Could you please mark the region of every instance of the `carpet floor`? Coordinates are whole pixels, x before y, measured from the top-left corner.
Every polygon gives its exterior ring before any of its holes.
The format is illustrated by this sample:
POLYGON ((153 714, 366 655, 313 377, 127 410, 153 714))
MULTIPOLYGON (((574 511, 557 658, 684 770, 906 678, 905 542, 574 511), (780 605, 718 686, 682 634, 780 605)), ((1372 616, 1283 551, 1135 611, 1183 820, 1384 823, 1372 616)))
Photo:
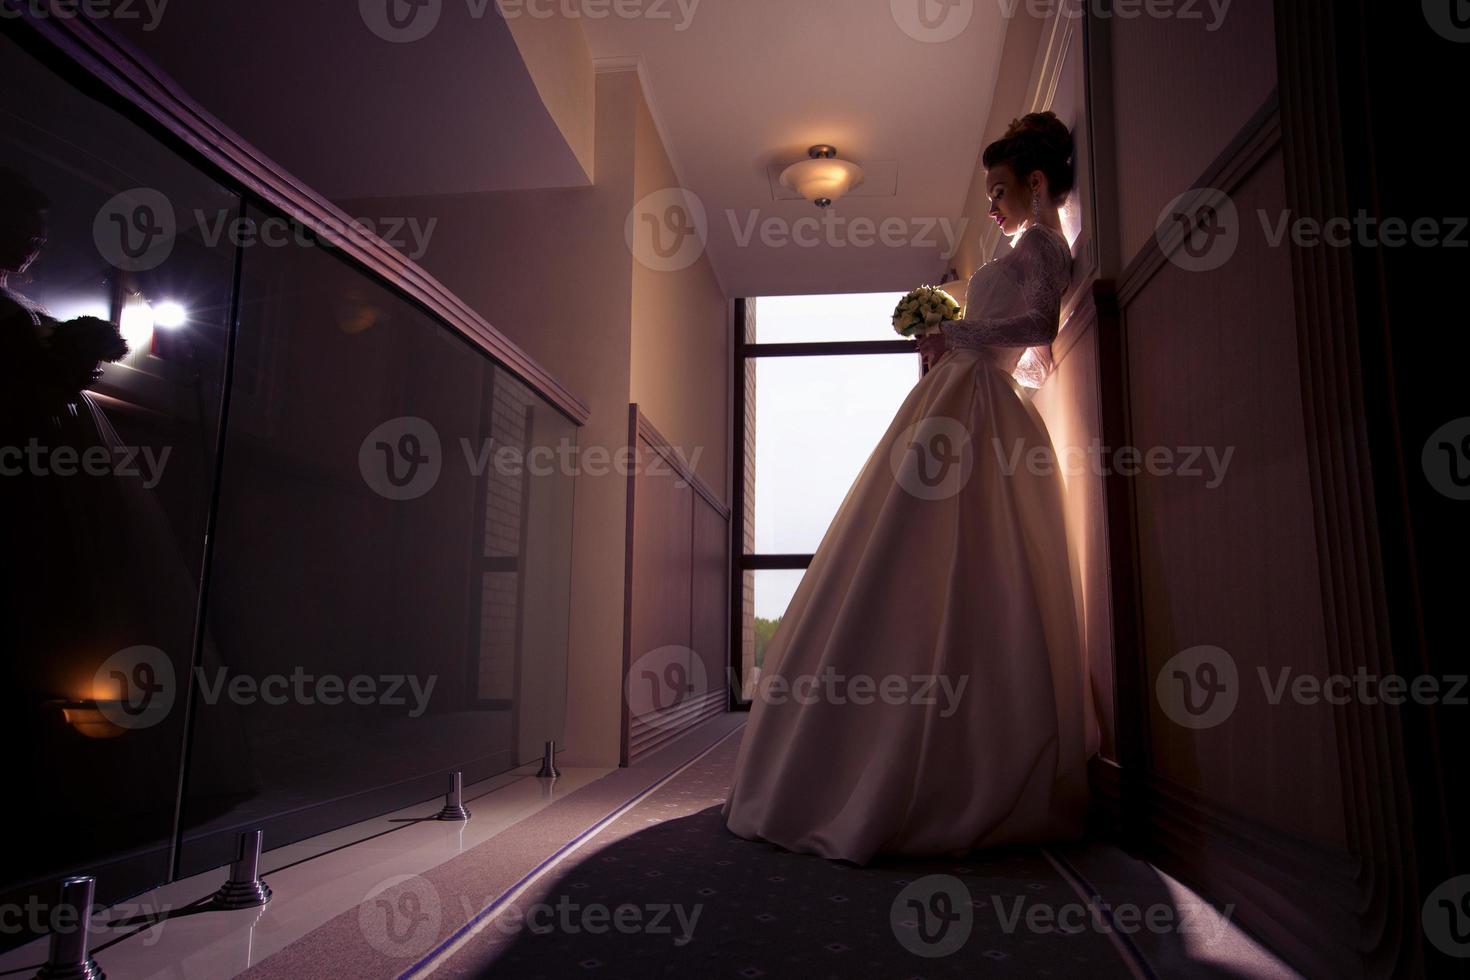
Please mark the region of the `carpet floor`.
POLYGON ((736 837, 720 817, 743 728, 743 720, 728 715, 646 762, 611 773, 436 869, 383 882, 358 905, 244 973, 249 980, 432 976, 542 980, 665 977, 826 980, 853 978, 1139 977, 1104 931, 1090 926, 1077 894, 1040 849, 1019 848, 963 859, 883 859, 863 868, 736 837))

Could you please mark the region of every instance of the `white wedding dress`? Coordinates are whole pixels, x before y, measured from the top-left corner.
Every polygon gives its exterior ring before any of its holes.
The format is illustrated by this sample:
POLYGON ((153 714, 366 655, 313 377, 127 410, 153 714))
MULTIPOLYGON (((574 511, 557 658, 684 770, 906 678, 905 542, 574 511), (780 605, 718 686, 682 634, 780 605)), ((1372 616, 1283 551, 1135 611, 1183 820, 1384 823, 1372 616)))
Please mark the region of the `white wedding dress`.
POLYGON ((723 814, 734 834, 864 865, 878 854, 939 855, 1002 844, 1071 838, 1081 834, 1087 798, 1086 766, 1099 741, 1082 648, 1065 532, 1059 467, 1026 466, 1031 449, 1052 446, 1045 426, 1013 376, 1028 348, 1052 343, 1070 273, 1071 251, 1061 232, 1041 225, 1024 231, 1013 251, 980 267, 968 282, 963 319, 942 326, 952 345, 912 389, 842 501, 768 646, 723 814))

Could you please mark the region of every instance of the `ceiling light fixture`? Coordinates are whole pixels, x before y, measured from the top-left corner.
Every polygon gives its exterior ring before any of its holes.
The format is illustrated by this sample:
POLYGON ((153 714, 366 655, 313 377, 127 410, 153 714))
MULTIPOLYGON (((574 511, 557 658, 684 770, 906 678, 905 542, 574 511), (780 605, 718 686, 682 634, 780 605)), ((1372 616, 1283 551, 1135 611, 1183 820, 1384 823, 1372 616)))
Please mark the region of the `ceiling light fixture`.
POLYGON ((780 176, 781 184, 796 191, 820 208, 825 208, 863 182, 863 171, 857 164, 836 158, 837 150, 830 145, 820 144, 808 149, 809 159, 787 166, 780 176))

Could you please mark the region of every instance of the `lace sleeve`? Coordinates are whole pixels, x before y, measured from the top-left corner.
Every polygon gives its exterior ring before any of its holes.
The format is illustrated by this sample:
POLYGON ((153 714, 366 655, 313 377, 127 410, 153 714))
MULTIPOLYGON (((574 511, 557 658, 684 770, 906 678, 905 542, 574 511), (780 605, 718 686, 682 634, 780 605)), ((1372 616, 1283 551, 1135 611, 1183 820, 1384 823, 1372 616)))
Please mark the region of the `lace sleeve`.
POLYGON ((1012 265, 1004 271, 1019 278, 1026 301, 1026 309, 1016 316, 954 320, 941 324, 941 329, 951 347, 1030 347, 1050 344, 1058 332, 1061 301, 1069 280, 1070 254, 1059 237, 1043 232, 1026 231, 1014 252, 1000 260, 1012 265))

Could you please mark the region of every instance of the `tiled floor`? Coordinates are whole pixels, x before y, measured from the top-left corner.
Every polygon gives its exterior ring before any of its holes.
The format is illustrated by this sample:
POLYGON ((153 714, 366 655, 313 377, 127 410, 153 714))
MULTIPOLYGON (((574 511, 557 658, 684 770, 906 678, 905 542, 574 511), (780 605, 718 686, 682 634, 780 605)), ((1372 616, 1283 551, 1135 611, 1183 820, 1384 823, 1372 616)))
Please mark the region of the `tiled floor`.
MULTIPOLYGON (((562 775, 554 781, 535 778, 538 765, 534 764, 466 788, 466 804, 473 818, 464 824, 422 819, 436 814, 441 802, 432 801, 265 853, 262 874, 275 894, 266 909, 191 912, 188 907, 211 895, 227 877, 224 869, 175 882, 128 902, 120 909, 133 918, 166 914, 164 921, 151 927, 118 922, 118 909, 94 922, 94 947, 98 961, 112 980, 153 977, 181 980, 222 980, 245 970, 358 904, 371 888, 397 875, 417 875, 452 859, 612 770, 561 767, 562 775)), ((30 976, 47 957, 46 946, 38 941, 0 956, 0 975, 30 976)))

